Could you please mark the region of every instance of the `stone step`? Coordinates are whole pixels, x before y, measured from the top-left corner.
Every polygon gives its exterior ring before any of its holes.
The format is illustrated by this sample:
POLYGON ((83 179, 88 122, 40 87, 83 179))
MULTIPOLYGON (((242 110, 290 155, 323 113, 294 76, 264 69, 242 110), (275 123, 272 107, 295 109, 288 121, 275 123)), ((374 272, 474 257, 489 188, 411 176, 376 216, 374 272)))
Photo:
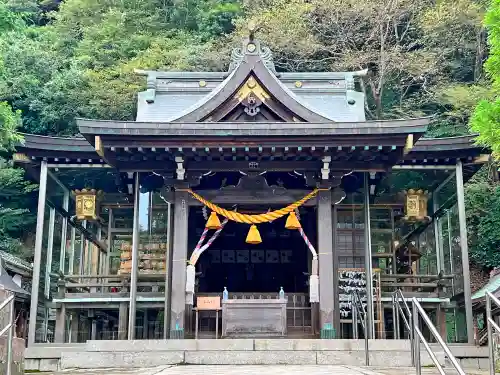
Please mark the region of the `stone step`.
MULTIPOLYGON (((87 341, 85 350, 91 352, 100 352, 104 351, 115 352, 156 351, 160 352, 169 351, 255 351, 365 351, 365 340, 341 339, 329 340, 307 339, 212 339, 193 340, 187 339, 185 340, 154 340, 112 341, 99 340, 87 341)), ((411 345, 409 340, 369 340, 369 351, 405 351, 410 352, 411 345)))
MULTIPOLYGON (((365 364, 365 353, 360 351, 247 351, 206 351, 124 352, 66 352, 62 354, 60 369, 71 369, 75 368, 84 369, 113 368, 138 368, 152 366, 175 365, 275 365, 279 364, 294 365, 356 365, 365 364)), ((370 356, 370 366, 411 367, 411 358, 408 352, 402 351, 371 351, 370 356)), ((432 365, 430 358, 422 352, 422 366, 432 365)), ((444 363, 444 355, 438 353, 444 363)))
MULTIPOLYGON (((100 368, 138 368, 146 366, 180 365, 270 365, 274 364, 301 365, 356 365, 365 364, 365 340, 269 339, 226 339, 222 340, 208 339, 204 340, 147 340, 125 341, 87 341, 84 350, 63 352, 61 356, 60 369, 81 368, 91 369, 100 368)), ((410 342, 406 340, 369 340, 370 366, 411 367, 410 342)), ((422 351, 422 364, 425 366, 433 364, 427 353, 422 351)), ((443 351, 435 351, 440 363, 445 364, 445 357, 443 351)))

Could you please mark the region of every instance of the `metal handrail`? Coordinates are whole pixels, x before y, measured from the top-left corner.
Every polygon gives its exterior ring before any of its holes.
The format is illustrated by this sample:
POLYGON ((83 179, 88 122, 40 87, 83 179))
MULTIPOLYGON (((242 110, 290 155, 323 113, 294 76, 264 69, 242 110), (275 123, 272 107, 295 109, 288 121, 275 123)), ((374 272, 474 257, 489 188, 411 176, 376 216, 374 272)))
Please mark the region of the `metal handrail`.
POLYGON ((447 345, 444 341, 434 325, 416 298, 414 296, 412 299, 413 321, 414 339, 415 366, 417 371, 417 375, 421 375, 420 341, 423 344, 430 357, 436 366, 441 375, 445 375, 445 372, 442 367, 426 339, 424 337, 419 327, 419 316, 425 323, 427 327, 441 347, 457 372, 461 375, 466 375, 459 363, 447 345))
POLYGON ((4 310, 6 307, 10 305, 9 323, 0 332, 0 337, 8 331, 7 346, 6 375, 11 375, 12 373, 13 342, 14 332, 14 299, 15 297, 13 293, 9 297, 0 304, 0 312, 4 310))
POLYGON ((356 340, 358 337, 358 317, 363 329, 365 346, 365 362, 366 366, 369 366, 369 343, 367 331, 367 314, 362 302, 358 291, 354 290, 351 295, 352 295, 352 306, 353 328, 353 335, 356 340))
POLYGON ((392 295, 393 313, 393 325, 394 335, 395 339, 400 339, 400 333, 399 329, 400 325, 400 321, 399 318, 402 317, 404 323, 409 333, 410 344, 412 349, 411 354, 411 360, 412 366, 415 365, 415 358, 413 349, 414 345, 414 334, 412 326, 412 315, 411 311, 401 290, 397 289, 392 295))
MULTIPOLYGON (((410 328, 410 337, 412 341, 412 361, 416 369, 417 375, 421 375, 422 372, 420 346, 421 342, 441 375, 446 375, 444 370, 431 347, 420 329, 420 317, 443 350, 453 366, 459 375, 465 375, 465 373, 447 345, 442 338, 434 325, 423 308, 415 297, 411 298, 412 304, 411 311, 408 306, 401 290, 397 290, 393 295, 393 311, 398 311, 395 316, 399 316, 399 312, 403 316, 406 326, 410 328), (409 318, 409 322, 404 314, 399 301, 401 299, 409 318)), ((395 332, 399 332, 399 325, 394 324, 395 328, 395 332)))
POLYGON ((489 359, 489 365, 490 375, 495 375, 495 350, 493 342, 493 329, 498 333, 500 333, 500 328, 495 322, 492 317, 492 300, 500 309, 500 300, 495 297, 491 292, 486 292, 486 306, 487 328, 488 339, 489 359))

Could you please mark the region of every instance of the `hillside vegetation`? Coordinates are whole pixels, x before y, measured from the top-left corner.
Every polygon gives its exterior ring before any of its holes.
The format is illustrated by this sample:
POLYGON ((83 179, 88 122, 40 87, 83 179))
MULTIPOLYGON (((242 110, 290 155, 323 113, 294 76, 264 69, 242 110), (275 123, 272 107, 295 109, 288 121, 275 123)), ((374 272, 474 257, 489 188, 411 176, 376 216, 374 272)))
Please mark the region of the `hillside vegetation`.
MULTIPOLYGON (((469 132, 469 121, 477 105, 481 103, 473 117, 475 130, 493 133, 484 124, 500 127, 489 109, 498 105, 498 54, 484 66, 486 59, 500 48, 494 26, 498 26, 499 0, 364 0, 255 0, 251 1, 193 0, 0 0, 0 122, 5 131, 0 133, 5 145, 0 163, 0 248, 29 256, 30 248, 28 238, 32 236, 36 198, 32 185, 24 181, 19 170, 13 169, 8 159, 15 130, 46 135, 73 135, 77 132, 74 117, 126 120, 135 119, 136 92, 143 89, 144 80, 134 74, 134 69, 195 70, 226 70, 231 48, 238 45, 250 21, 260 26, 258 36, 273 50, 276 66, 281 71, 340 71, 370 69, 362 85, 367 97, 366 113, 370 119, 404 118, 431 115, 436 116, 428 137, 461 135, 469 132)), ((482 266, 500 265, 500 225, 489 225, 500 220, 500 193, 491 173, 483 173, 469 188, 468 205, 473 231, 486 231, 489 236, 471 236, 471 257, 482 266), (484 251, 496 253, 494 262, 485 262, 484 251), (482 207, 492 216, 485 224, 482 207)), ((492 145, 491 139, 483 139, 485 143, 492 145)))

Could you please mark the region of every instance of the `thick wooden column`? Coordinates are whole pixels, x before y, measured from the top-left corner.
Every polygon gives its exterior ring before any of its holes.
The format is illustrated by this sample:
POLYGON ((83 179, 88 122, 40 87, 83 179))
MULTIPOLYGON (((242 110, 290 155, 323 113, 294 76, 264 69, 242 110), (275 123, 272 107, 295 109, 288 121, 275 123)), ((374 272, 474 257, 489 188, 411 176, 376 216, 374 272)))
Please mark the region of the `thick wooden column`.
POLYGON ((64 303, 63 303, 57 308, 56 313, 56 320, 55 329, 54 342, 57 343, 63 343, 65 342, 65 338, 66 316, 66 307, 64 303))
POLYGON ((118 339, 121 340, 125 340, 127 339, 128 331, 127 329, 128 325, 128 306, 127 302, 120 302, 119 309, 118 331, 118 339))
POLYGON ((75 311, 71 313, 71 324, 69 340, 70 343, 77 343, 78 341, 78 335, 80 327, 79 322, 79 315, 78 311, 75 310, 75 311))
POLYGON ((37 215, 37 219, 35 245, 34 251, 33 272, 31 297, 28 338, 28 346, 29 346, 35 343, 38 301, 40 282, 40 277, 43 239, 44 221, 46 198, 47 176, 47 172, 48 170, 46 161, 42 161, 41 164, 39 189, 37 215))
POLYGON ((460 240, 462 264, 464 291, 464 298, 466 317, 466 322, 468 342, 470 344, 474 344, 474 335, 473 314, 471 294, 470 276, 467 233, 466 222, 466 216, 464 198, 463 169, 463 165, 461 161, 457 161, 456 172, 457 198, 459 222, 460 234, 460 240))
POLYGON ((367 307, 366 305, 367 323, 367 335, 370 340, 375 338, 374 321, 374 307, 373 284, 372 248, 371 244, 370 199, 369 188, 370 190, 368 173, 365 173, 364 178, 364 224, 365 258, 366 289, 367 307))
MULTIPOLYGON (((334 327, 337 333, 337 337, 341 338, 340 334, 341 330, 340 317, 340 303, 338 298, 339 294, 339 258, 338 253, 336 249, 337 243, 337 226, 338 216, 337 207, 333 206, 333 244, 333 290, 334 296, 338 296, 334 299, 334 327)), ((334 194, 333 196, 334 203, 338 201, 334 194)))
POLYGON ((135 173, 134 184, 134 203, 132 249, 131 281, 130 288, 130 301, 129 306, 128 329, 128 340, 135 340, 135 335, 137 291, 139 256, 139 243, 140 239, 139 232, 139 210, 140 188, 140 184, 139 173, 135 173))
POLYGON ((171 314, 170 326, 172 330, 180 329, 184 328, 185 302, 185 294, 186 272, 188 245, 188 218, 189 214, 188 197, 188 193, 183 191, 175 191, 175 197, 174 204, 173 243, 172 256, 171 302, 170 306, 171 314))
POLYGON ((320 316, 320 330, 327 322, 333 326, 334 304, 334 292, 333 246, 332 200, 331 191, 320 191, 318 195, 318 207, 317 211, 318 219, 318 241, 319 267, 319 294, 320 300, 319 304, 320 316))

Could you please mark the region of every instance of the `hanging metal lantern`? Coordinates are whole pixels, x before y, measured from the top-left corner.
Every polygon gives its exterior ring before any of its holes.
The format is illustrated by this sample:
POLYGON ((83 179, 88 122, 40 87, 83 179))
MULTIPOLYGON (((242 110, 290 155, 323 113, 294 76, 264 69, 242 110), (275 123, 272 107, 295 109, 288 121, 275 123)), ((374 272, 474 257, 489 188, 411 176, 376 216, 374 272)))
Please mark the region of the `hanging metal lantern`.
POLYGON ((82 220, 95 221, 100 219, 99 215, 100 211, 100 201, 102 197, 102 192, 94 189, 87 190, 86 188, 81 190, 75 190, 74 192, 76 199, 76 207, 75 205, 76 216, 78 220, 82 220))
POLYGON ((427 214, 428 193, 421 189, 410 189, 407 191, 405 191, 406 196, 405 209, 405 214, 404 219, 408 221, 423 221, 431 219, 427 214))

